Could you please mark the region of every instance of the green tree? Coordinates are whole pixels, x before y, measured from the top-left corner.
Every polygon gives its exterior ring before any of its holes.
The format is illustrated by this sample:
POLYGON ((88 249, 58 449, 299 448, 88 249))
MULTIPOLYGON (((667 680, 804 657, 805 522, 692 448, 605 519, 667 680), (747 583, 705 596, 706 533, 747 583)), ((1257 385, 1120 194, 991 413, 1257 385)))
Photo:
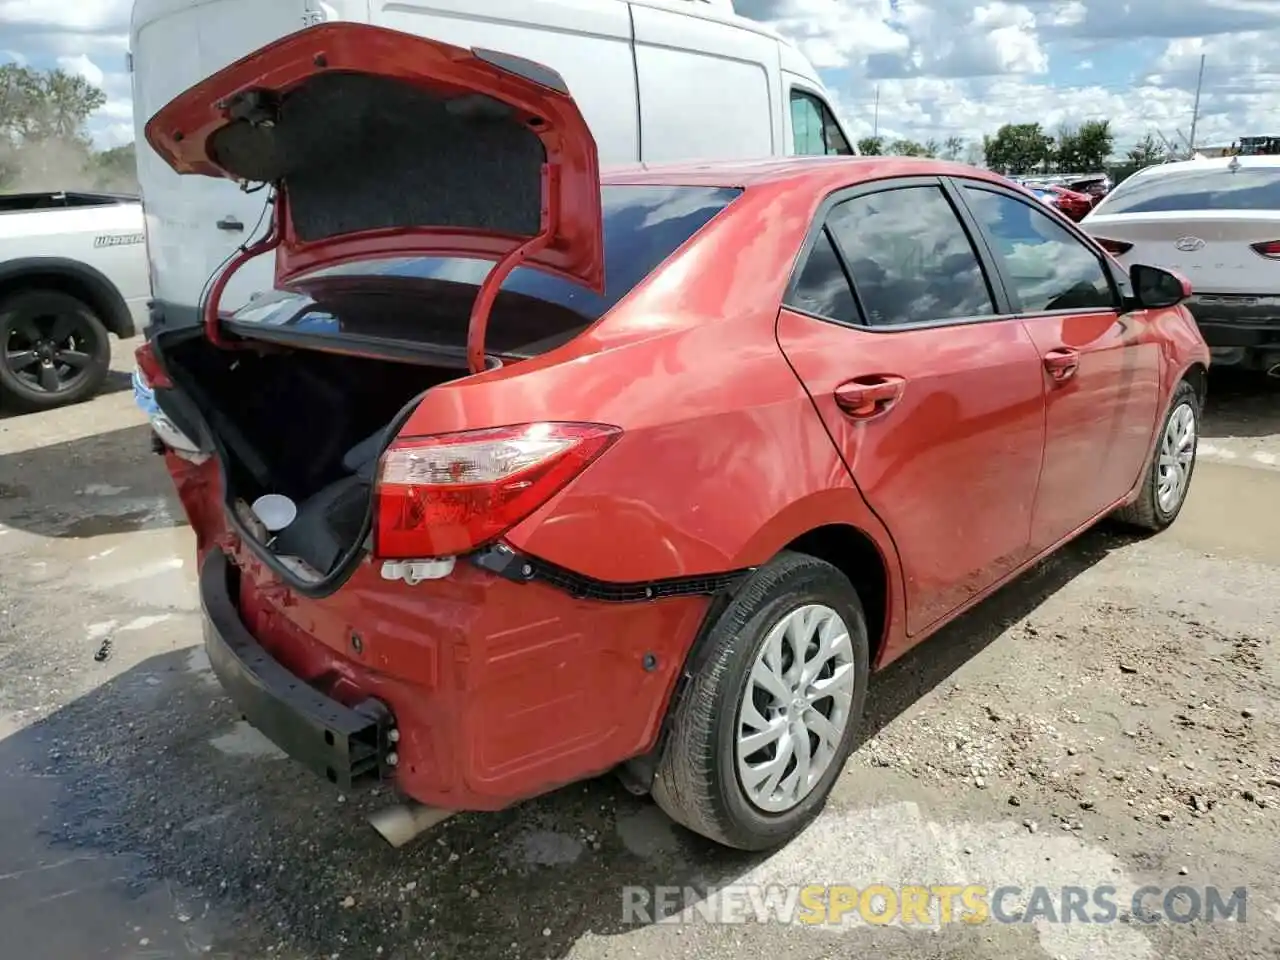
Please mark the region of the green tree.
POLYGON ((1083 166, 1081 156, 1082 142, 1078 127, 1064 125, 1058 132, 1054 149, 1053 161, 1059 171, 1073 171, 1081 170, 1083 166))
POLYGON ((888 153, 892 155, 914 157, 933 157, 937 150, 937 144, 932 140, 924 144, 908 139, 898 139, 889 146, 888 153))
POLYGON ((1114 136, 1108 120, 1090 120, 1081 124, 1076 132, 1078 169, 1072 172, 1090 173, 1103 170, 1114 149, 1114 136))
MULTIPOLYGON (((95 182, 92 146, 86 130, 87 120, 107 101, 104 92, 83 78, 59 69, 43 71, 14 64, 0 65, 0 187, 21 186, 28 189, 64 189, 95 182)), ((123 158, 115 158, 107 162, 123 165, 123 158)))
POLYGON ((14 64, 0 65, 0 134, 25 144, 54 139, 87 143, 85 124, 91 114, 106 104, 105 93, 82 77, 58 69, 43 71, 14 64))
POLYGON ((1143 167, 1164 162, 1167 158, 1167 152, 1163 145, 1157 141, 1151 134, 1147 134, 1128 151, 1126 156, 1129 163, 1137 167, 1143 167))
POLYGON ((136 158, 135 146, 132 142, 123 146, 96 153, 93 157, 91 170, 95 188, 123 192, 133 192, 137 191, 136 158))
POLYGON ((1002 125, 994 136, 983 136, 983 152, 987 166, 998 172, 1009 174, 1023 174, 1038 171, 1055 158, 1055 143, 1053 138, 1045 134, 1039 123, 1002 125))
POLYGON ((967 145, 965 140, 957 136, 951 136, 944 141, 940 155, 943 160, 956 161, 960 160, 966 149, 967 145))
POLYGON ((858 142, 857 146, 860 154, 869 156, 882 155, 885 153, 885 141, 883 137, 879 136, 863 137, 858 142))

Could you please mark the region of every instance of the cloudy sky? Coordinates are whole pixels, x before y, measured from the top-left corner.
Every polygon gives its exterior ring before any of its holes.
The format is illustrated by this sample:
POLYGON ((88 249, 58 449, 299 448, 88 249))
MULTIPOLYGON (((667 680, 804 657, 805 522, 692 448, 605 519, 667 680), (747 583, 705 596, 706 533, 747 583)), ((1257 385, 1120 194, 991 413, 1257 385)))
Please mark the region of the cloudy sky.
MULTIPOLYGON (((740 14, 770 22, 801 45, 839 100, 839 108, 859 136, 872 133, 879 89, 878 130, 889 137, 978 139, 1005 122, 1040 121, 1049 129, 1091 118, 1111 119, 1122 147, 1150 132, 1162 131, 1170 140, 1189 132, 1200 55, 1207 57, 1199 143, 1228 142, 1239 135, 1280 133, 1280 0, 862 0, 735 0, 740 14)), ((132 140, 131 110, 125 62, 130 0, 0 0, 0 60, 16 60, 41 67, 60 65, 101 85, 110 99, 91 126, 96 142, 105 147, 132 140)))

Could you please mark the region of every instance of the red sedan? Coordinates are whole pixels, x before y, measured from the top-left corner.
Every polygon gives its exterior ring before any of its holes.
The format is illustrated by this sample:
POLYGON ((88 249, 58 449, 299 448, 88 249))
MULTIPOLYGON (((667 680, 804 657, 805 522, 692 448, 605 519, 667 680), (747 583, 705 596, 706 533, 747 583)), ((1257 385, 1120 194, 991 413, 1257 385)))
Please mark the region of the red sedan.
POLYGON ((1097 200, 1088 194, 1082 193, 1054 184, 1035 184, 1029 188, 1045 202, 1059 210, 1074 222, 1080 222, 1093 208, 1097 200))
POLYGON ((689 828, 736 848, 767 848, 789 839, 817 814, 855 743, 869 676, 1105 516, 1156 532, 1177 518, 1192 476, 1209 353, 1183 305, 1189 287, 1168 271, 1136 265, 1127 276, 1084 233, 1001 178, 955 163, 895 158, 783 160, 630 169, 600 177, 592 135, 558 76, 538 65, 365 26, 338 23, 296 32, 188 90, 147 124, 148 141, 176 171, 275 184, 274 226, 211 284, 203 331, 159 333, 138 359, 158 403, 157 434, 196 536, 209 656, 236 709, 299 761, 339 785, 384 777, 418 802, 443 811, 496 809, 613 768, 689 828), (219 291, 244 257, 274 251, 279 289, 222 318, 219 291))

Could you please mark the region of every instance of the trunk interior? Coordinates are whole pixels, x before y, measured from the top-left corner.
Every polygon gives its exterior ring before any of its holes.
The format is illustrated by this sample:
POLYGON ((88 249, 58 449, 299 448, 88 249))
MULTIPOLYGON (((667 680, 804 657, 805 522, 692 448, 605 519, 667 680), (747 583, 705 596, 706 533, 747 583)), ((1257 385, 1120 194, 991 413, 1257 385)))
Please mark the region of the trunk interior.
POLYGON ((316 580, 332 572, 362 534, 385 434, 403 405, 429 388, 465 375, 467 371, 263 344, 263 350, 224 350, 200 336, 170 346, 163 352, 175 386, 193 402, 222 445, 229 494, 242 521, 302 579, 316 580), (296 519, 273 536, 254 515, 249 506, 264 493, 286 495, 297 507, 296 519))

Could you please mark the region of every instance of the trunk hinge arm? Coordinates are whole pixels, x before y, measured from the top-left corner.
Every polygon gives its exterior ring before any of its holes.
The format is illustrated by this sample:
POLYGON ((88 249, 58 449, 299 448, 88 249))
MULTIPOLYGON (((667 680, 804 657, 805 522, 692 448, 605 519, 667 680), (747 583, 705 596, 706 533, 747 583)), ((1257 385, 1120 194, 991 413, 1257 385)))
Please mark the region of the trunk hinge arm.
POLYGON ((242 245, 232 259, 218 271, 204 302, 202 321, 206 338, 215 346, 228 349, 233 346, 223 337, 220 326, 218 309, 222 295, 233 274, 251 259, 275 249, 279 244, 281 239, 278 225, 281 221, 283 194, 277 193, 273 201, 273 212, 271 228, 268 234, 260 240, 250 244, 242 245))
POLYGON ((481 284, 471 310, 467 338, 467 360, 470 373, 475 374, 483 371, 487 368, 485 345, 489 317, 501 287, 512 272, 526 260, 550 245, 558 230, 556 214, 559 209, 559 168, 548 165, 543 167, 543 194, 542 227, 539 234, 527 240, 508 253, 494 265, 481 284))

